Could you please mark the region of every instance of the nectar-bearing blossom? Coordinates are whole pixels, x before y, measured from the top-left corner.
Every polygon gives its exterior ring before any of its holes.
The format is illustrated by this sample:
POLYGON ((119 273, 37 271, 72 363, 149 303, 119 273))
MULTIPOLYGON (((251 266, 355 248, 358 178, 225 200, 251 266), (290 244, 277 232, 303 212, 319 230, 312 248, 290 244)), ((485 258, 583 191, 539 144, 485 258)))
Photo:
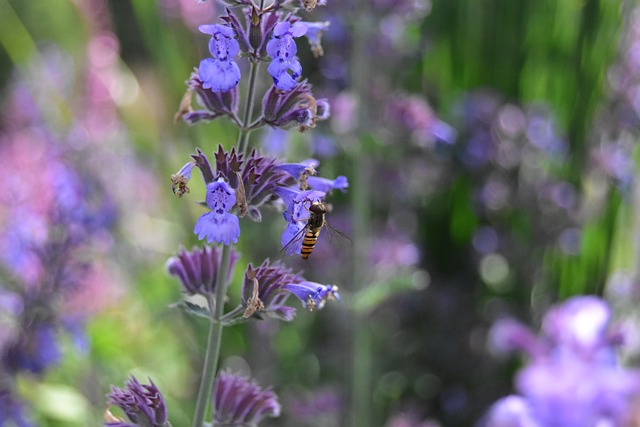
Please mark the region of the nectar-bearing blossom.
POLYGON ((295 295, 302 303, 306 310, 311 311, 315 309, 322 309, 327 301, 336 300, 340 300, 337 286, 328 284, 324 285, 315 282, 303 281, 303 282, 287 285, 283 287, 283 289, 295 295))
POLYGON ((302 74, 302 68, 296 55, 297 49, 294 38, 301 37, 306 33, 307 29, 306 25, 301 22, 297 22, 292 25, 286 20, 277 24, 273 30, 273 34, 272 38, 267 44, 266 49, 269 56, 273 59, 268 68, 268 72, 272 76, 275 86, 279 89, 286 92, 294 88, 296 84, 296 79, 302 74))
POLYGON ((304 228, 310 216, 309 208, 312 203, 321 202, 325 196, 325 192, 310 190, 302 191, 298 191, 288 188, 278 188, 276 192, 282 199, 286 207, 285 211, 283 215, 288 224, 282 235, 281 240, 282 245, 286 250, 287 255, 300 254, 302 247, 302 239, 292 241, 304 228))
POLYGON ((564 303, 553 308, 545 315, 541 334, 537 337, 524 327, 511 320, 500 321, 492 331, 492 340, 495 346, 501 349, 520 349, 529 354, 530 361, 516 376, 516 386, 519 396, 511 396, 501 399, 493 405, 482 425, 497 427, 527 426, 540 427, 624 426, 629 424, 640 395, 640 372, 623 369, 616 361, 615 347, 621 342, 620 333, 610 328, 611 310, 605 302, 594 296, 573 297, 564 303))
POLYGON ((131 376, 123 389, 112 386, 112 391, 107 396, 109 404, 120 408, 124 413, 130 422, 115 418, 108 412, 105 413, 105 421, 104 426, 115 427, 130 427, 134 426, 147 427, 171 427, 167 417, 167 410, 164 398, 162 394, 151 380, 149 385, 141 385, 134 376, 131 376))
POLYGON ((216 25, 200 25, 199 30, 203 33, 211 35, 212 37, 209 43, 209 50, 213 57, 202 60, 199 67, 199 77, 203 84, 202 88, 211 90, 225 92, 231 89, 237 85, 240 79, 240 70, 237 64, 232 58, 236 56, 240 50, 239 44, 235 38, 235 34, 232 28, 224 25, 214 24, 216 25))
POLYGON ((297 309, 284 305, 290 294, 282 291, 286 285, 303 282, 305 279, 299 275, 292 273, 289 268, 278 262, 271 264, 266 261, 255 269, 250 263, 245 272, 242 290, 242 304, 245 309, 243 317, 247 318, 253 316, 260 318, 267 317, 274 318, 286 321, 292 321, 295 315, 297 309))
POLYGON ((224 116, 234 118, 238 108, 238 85, 226 91, 215 91, 210 88, 205 88, 204 83, 201 79, 198 70, 195 70, 186 82, 188 88, 180 103, 180 107, 174 118, 175 121, 181 120, 190 125, 202 121, 211 121, 224 116), (199 108, 194 110, 192 105, 194 95, 199 108))
POLYGON ((200 217, 196 223, 194 230, 200 240, 206 238, 208 243, 216 242, 228 245, 232 243, 237 243, 240 232, 239 221, 238 217, 230 212, 236 202, 236 198, 235 191, 227 184, 223 178, 219 178, 218 180, 210 183, 207 186, 206 204, 212 210, 200 217))
POLYGON ((213 414, 212 426, 238 426, 257 426, 265 417, 276 417, 280 415, 281 407, 275 394, 269 389, 263 389, 250 379, 242 375, 232 373, 228 371, 221 371, 217 377, 213 394, 213 414))

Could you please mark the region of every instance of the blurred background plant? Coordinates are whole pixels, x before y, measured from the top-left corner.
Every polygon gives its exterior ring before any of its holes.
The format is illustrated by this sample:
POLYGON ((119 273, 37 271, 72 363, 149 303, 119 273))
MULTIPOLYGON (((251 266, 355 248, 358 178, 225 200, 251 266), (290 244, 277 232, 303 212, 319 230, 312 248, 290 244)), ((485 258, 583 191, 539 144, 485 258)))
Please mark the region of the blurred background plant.
MULTIPOLYGON (((315 281, 340 283, 342 302, 286 325, 269 322, 238 326, 225 332, 221 360, 224 367, 251 371, 260 384, 271 384, 282 400, 282 417, 264 425, 469 426, 481 418, 496 400, 513 393, 513 376, 520 362, 492 356, 485 345, 491 323, 507 315, 538 326, 551 304, 579 294, 605 295, 628 334, 621 355, 630 364, 637 362, 640 342, 637 326, 639 237, 636 140, 639 133, 639 24, 635 1, 585 0, 378 0, 329 2, 309 15, 310 20, 330 23, 322 38, 323 57, 315 59, 298 38, 298 54, 316 95, 330 99, 331 119, 303 134, 261 129, 261 145, 284 160, 319 158, 322 176, 346 175, 352 184, 348 195, 335 194, 328 220, 354 240, 354 249, 336 248, 321 238, 310 262, 288 261, 315 281)), ((163 392, 173 426, 190 425, 206 325, 168 306, 180 296, 180 289, 163 267, 180 243, 189 248, 196 240, 189 228, 202 212, 200 206, 173 198, 168 177, 184 163, 184 154, 207 141, 235 141, 236 130, 222 119, 194 127, 172 123, 192 67, 208 55, 207 39, 197 32, 198 25, 215 23, 225 6, 215 0, 76 0, 29 1, 0 0, 1 174, 7 190, 0 197, 1 295, 3 367, 0 379, 0 416, 29 419, 35 426, 99 425, 110 384, 122 384, 129 371, 142 380, 149 375, 163 392)), ((247 224, 242 234, 255 236, 240 243, 243 265, 277 255, 282 227, 278 212, 265 212, 262 225, 247 224)), ((204 200, 203 190, 194 185, 191 200, 204 200)))

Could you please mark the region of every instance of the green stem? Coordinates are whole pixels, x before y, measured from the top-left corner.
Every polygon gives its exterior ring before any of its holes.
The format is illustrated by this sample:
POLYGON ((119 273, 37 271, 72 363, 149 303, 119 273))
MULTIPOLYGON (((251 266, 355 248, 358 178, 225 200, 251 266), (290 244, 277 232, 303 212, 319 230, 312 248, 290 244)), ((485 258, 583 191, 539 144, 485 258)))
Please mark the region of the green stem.
POLYGON ((203 369, 193 422, 193 427, 202 427, 204 422, 206 411, 211 399, 215 382, 215 375, 217 368, 220 353, 223 325, 221 321, 224 311, 224 301, 226 293, 228 279, 227 275, 230 265, 230 260, 231 246, 223 246, 219 268, 216 277, 216 282, 215 299, 209 297, 209 309, 211 314, 208 338, 203 369))
MULTIPOLYGON (((355 294, 373 279, 368 277, 367 258, 370 242, 370 217, 371 213, 370 198, 370 182, 371 160, 361 138, 369 129, 369 103, 367 87, 370 64, 366 46, 370 31, 373 27, 367 0, 356 0, 355 10, 358 11, 353 21, 353 42, 350 63, 350 84, 359 102, 357 126, 353 133, 350 153, 353 160, 354 180, 351 192, 354 251, 353 285, 355 294)), ((353 427, 367 427, 372 425, 372 397, 373 359, 371 329, 367 311, 354 313, 353 328, 352 391, 352 408, 350 424, 353 427)))
POLYGON ((246 154, 248 146, 249 135, 251 131, 247 129, 251 121, 251 118, 255 96, 256 84, 259 66, 259 62, 255 61, 250 61, 250 71, 248 87, 242 125, 242 129, 238 136, 237 146, 241 154, 246 154))

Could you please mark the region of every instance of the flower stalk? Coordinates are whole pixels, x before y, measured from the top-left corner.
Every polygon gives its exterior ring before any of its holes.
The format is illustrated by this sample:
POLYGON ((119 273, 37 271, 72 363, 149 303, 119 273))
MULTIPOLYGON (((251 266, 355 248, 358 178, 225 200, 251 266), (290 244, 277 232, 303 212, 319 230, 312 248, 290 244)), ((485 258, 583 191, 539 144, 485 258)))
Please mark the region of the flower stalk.
POLYGON ((239 152, 246 156, 248 145, 249 136, 252 129, 250 126, 252 113, 254 105, 256 84, 259 67, 259 62, 255 61, 250 61, 250 72, 244 112, 241 129, 238 135, 237 147, 239 148, 239 152))
POLYGON ((208 304, 211 316, 201 383, 200 385, 193 422, 193 427, 202 427, 205 417, 207 408, 212 395, 220 352, 223 328, 222 318, 224 314, 224 302, 227 286, 228 277, 226 277, 229 270, 231 259, 231 247, 225 245, 222 249, 221 260, 216 279, 217 286, 215 292, 215 298, 209 298, 208 304))

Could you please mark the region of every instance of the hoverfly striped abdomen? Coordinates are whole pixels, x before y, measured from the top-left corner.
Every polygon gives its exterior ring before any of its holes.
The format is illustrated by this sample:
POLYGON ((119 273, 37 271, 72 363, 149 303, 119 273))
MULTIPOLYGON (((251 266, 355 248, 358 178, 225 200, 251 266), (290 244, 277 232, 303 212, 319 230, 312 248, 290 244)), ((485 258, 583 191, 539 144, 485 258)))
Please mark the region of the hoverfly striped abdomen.
POLYGON ((310 215, 306 227, 306 231, 302 242, 301 255, 302 259, 307 260, 312 253, 318 238, 320 232, 325 223, 325 217, 326 209, 323 203, 319 202, 314 202, 309 208, 310 215))

